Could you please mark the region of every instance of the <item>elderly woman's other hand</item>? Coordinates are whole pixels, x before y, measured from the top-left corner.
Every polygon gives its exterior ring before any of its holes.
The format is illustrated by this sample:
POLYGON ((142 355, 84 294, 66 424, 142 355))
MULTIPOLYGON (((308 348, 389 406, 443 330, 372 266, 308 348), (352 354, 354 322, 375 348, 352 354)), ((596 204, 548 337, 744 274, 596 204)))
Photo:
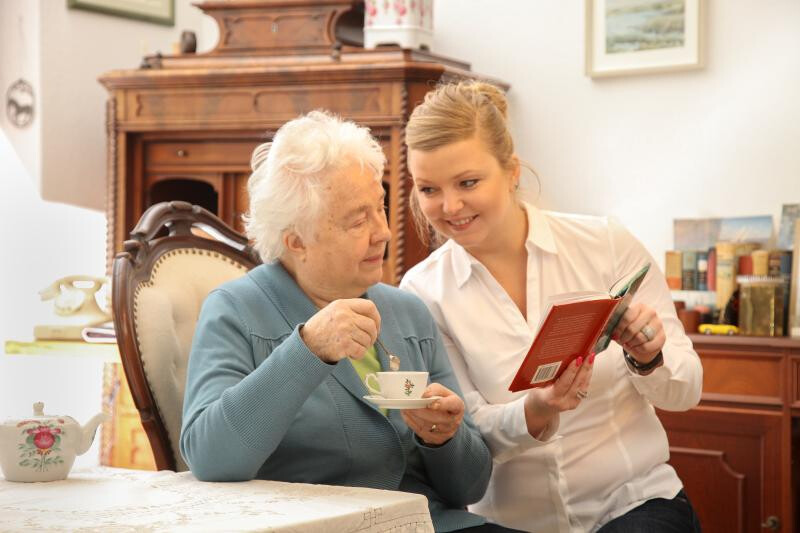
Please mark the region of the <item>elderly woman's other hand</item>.
POLYGON ((344 358, 361 359, 376 340, 380 327, 381 319, 376 306, 372 301, 360 298, 336 300, 327 305, 310 318, 303 326, 300 333, 309 350, 326 363, 335 363, 344 358))
POLYGON ((423 409, 402 410, 402 416, 408 426, 425 444, 434 445, 439 445, 443 444, 452 438, 458 430, 464 415, 464 403, 460 397, 448 388, 438 383, 431 383, 424 392, 422 397, 439 396, 443 397, 423 409))

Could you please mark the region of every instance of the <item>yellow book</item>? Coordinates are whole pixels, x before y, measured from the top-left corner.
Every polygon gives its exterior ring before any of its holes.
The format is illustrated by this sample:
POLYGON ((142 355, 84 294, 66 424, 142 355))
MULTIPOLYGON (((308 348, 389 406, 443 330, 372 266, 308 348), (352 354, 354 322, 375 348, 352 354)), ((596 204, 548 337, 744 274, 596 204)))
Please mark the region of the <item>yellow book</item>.
POLYGON ((721 316, 728 301, 732 295, 735 289, 736 268, 734 263, 736 258, 736 244, 728 242, 720 242, 716 244, 716 304, 721 316))
POLYGON ((682 262, 681 251, 675 250, 668 250, 665 254, 665 275, 667 283, 670 289, 679 290, 682 288, 682 262))
POLYGON ((753 276, 768 276, 768 264, 769 252, 766 250, 756 250, 751 253, 752 262, 753 266, 753 276))

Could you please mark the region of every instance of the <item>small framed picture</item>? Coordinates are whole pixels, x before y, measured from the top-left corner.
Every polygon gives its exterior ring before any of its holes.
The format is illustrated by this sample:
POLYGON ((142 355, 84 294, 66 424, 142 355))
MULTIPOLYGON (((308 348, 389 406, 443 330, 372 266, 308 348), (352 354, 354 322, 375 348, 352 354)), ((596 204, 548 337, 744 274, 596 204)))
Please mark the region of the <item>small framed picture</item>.
POLYGON ((586 20, 585 25, 586 63, 586 74, 593 78, 700 68, 703 64, 705 33, 705 20, 706 0, 585 0, 586 20))
POLYGON ((123 17, 136 19, 169 26, 174 26, 174 0, 66 0, 69 8, 86 10, 123 17))

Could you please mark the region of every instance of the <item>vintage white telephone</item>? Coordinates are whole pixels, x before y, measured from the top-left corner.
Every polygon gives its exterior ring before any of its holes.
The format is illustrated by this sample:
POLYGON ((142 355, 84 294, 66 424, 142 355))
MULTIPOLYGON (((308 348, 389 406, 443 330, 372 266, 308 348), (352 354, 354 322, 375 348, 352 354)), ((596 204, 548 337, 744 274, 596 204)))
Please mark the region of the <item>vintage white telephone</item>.
POLYGON ((41 340, 80 340, 82 330, 86 327, 98 325, 110 321, 111 317, 109 313, 101 309, 96 300, 96 294, 108 280, 108 278, 76 275, 60 278, 38 293, 43 301, 53 300, 53 311, 55 315, 48 324, 34 326, 34 338, 41 340))

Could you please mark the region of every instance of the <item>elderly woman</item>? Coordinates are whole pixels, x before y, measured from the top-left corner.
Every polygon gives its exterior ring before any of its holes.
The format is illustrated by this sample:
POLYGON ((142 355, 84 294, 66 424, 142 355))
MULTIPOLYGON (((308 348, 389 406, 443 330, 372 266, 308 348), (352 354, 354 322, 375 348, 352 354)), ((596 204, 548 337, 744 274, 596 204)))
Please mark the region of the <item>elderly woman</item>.
POLYGON ((433 319, 419 298, 380 283, 384 253, 390 235, 384 211, 384 190, 381 184, 385 158, 379 145, 365 129, 322 112, 312 112, 280 127, 272 143, 257 147, 253 159, 254 171, 249 181, 250 208, 245 227, 265 263, 241 278, 218 287, 205 301, 197 324, 188 369, 180 445, 182 454, 197 479, 212 481, 261 479, 370 487, 425 494, 436 530, 502 531, 463 508, 482 498, 492 470, 489 451, 469 417, 464 415, 464 405, 433 319), (401 358, 401 369, 429 371, 431 383, 424 393, 443 397, 424 409, 381 411, 363 398, 369 393, 363 381, 365 375, 388 367, 387 353, 374 347, 379 340, 401 358))

